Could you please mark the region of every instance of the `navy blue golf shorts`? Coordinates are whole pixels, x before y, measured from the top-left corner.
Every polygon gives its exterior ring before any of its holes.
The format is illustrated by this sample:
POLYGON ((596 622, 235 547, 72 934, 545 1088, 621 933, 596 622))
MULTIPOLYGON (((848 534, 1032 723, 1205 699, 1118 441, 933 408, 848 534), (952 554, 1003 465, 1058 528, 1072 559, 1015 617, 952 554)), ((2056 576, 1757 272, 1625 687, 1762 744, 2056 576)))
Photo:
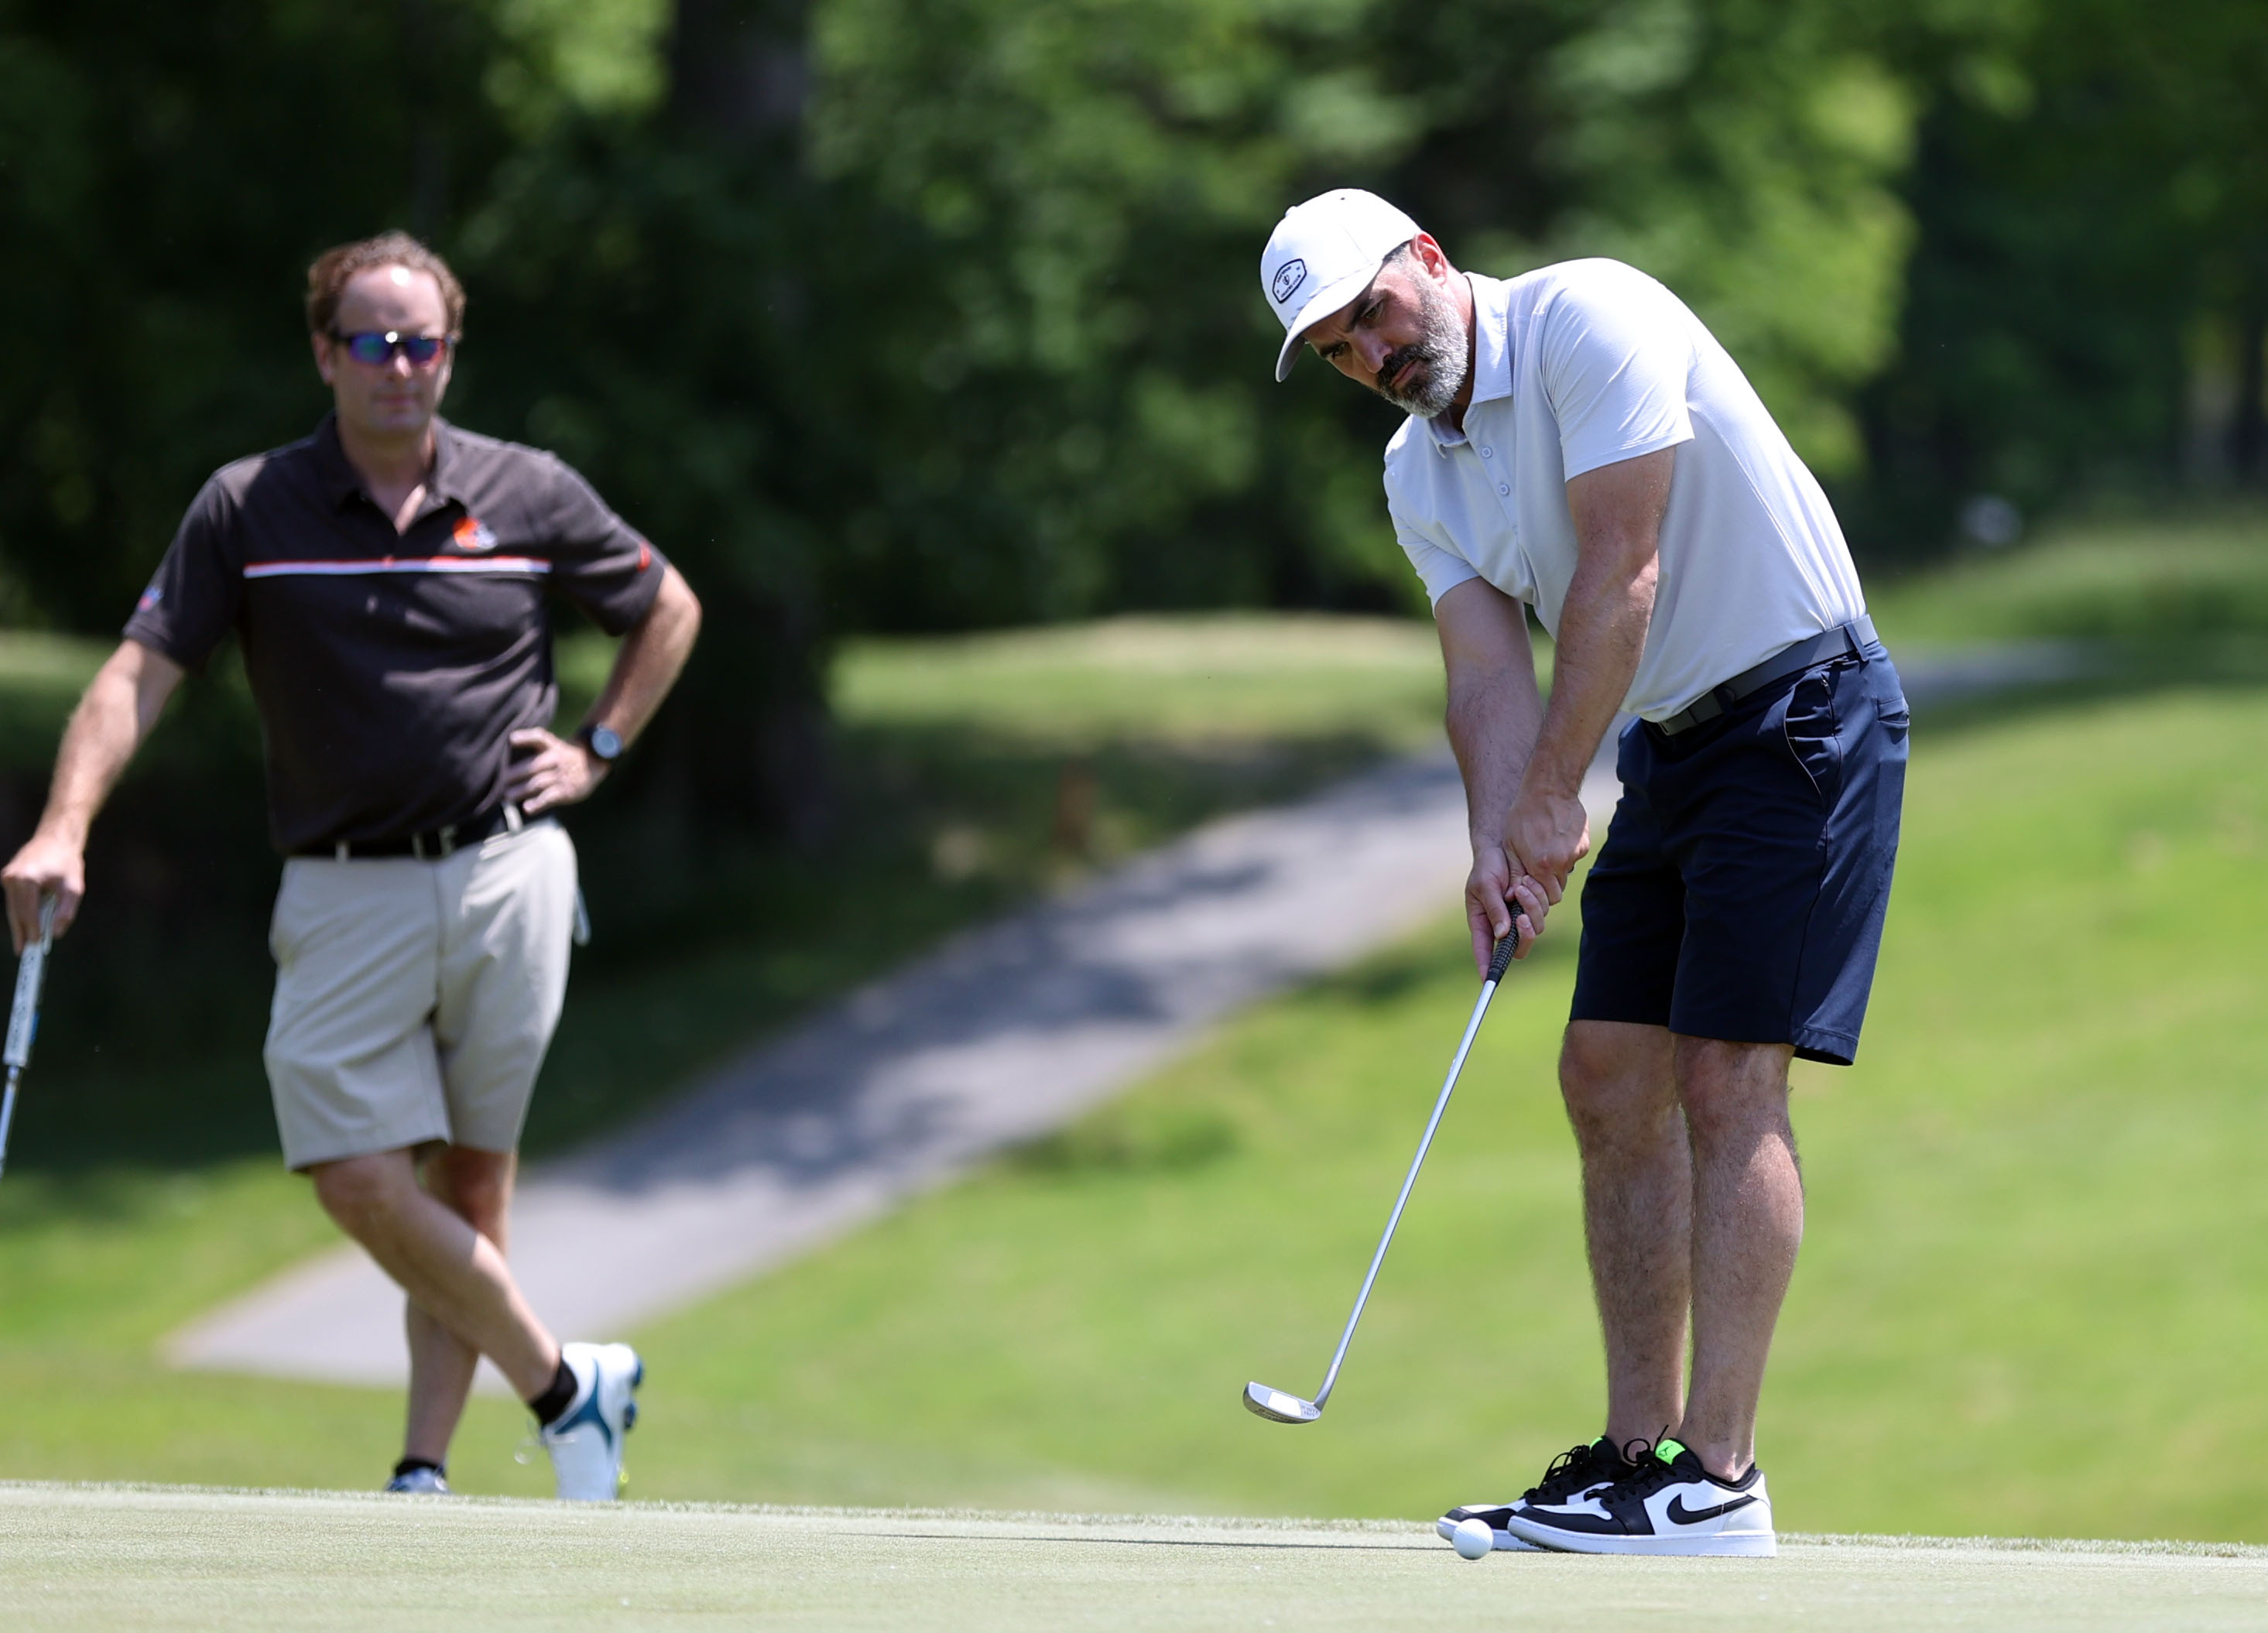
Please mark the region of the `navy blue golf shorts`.
POLYGON ((1621 734, 1616 766, 1624 791, 1581 893, 1583 923, 1572 1019, 1663 1026, 1680 1034, 1719 1040, 1793 1044, 1799 1057, 1846 1065, 1854 1058, 1874 969, 1899 834, 1910 717, 1897 674, 1884 648, 1876 644, 1762 688, 1717 718, 1671 737, 1639 720, 1621 734))

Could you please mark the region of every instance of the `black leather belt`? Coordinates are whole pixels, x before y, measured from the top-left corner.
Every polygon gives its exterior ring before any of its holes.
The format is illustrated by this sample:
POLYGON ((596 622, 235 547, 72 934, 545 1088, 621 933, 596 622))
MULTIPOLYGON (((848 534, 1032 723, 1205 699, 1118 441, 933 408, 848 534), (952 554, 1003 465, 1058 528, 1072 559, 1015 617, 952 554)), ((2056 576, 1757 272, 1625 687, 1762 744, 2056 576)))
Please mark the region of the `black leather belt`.
POLYGON ((1864 615, 1850 623, 1792 644, 1745 672, 1712 688, 1683 711, 1662 721, 1648 723, 1665 736, 1673 736, 1719 717, 1741 701, 1773 682, 1837 658, 1856 655, 1878 638, 1870 617, 1864 615))
POLYGON ((410 857, 423 860, 439 860, 504 831, 517 831, 526 824, 518 805, 507 800, 460 822, 406 835, 350 842, 342 841, 332 846, 298 851, 295 855, 342 861, 410 857))

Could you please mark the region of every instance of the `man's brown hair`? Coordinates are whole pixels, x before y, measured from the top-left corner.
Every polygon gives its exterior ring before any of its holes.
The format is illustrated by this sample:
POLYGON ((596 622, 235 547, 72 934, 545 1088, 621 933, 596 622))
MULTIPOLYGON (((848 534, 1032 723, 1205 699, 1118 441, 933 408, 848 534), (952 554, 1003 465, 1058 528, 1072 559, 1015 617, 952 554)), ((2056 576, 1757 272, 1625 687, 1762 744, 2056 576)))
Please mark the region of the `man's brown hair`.
POLYGON ((333 330, 339 300, 348 282, 357 274, 378 267, 398 266, 432 276, 438 286, 446 311, 450 335, 460 334, 466 302, 464 289, 444 259, 415 238, 396 229, 372 237, 335 246, 319 255, 308 269, 306 312, 310 332, 328 335, 333 330))

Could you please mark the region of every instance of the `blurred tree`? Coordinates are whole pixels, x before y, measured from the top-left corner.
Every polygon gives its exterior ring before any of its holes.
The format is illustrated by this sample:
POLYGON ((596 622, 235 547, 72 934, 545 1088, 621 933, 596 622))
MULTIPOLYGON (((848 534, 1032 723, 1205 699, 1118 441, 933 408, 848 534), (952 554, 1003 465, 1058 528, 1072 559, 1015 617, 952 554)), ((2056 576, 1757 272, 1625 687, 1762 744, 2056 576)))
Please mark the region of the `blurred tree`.
MULTIPOLYGON (((1247 0, 1073 0, 1039 8, 1008 0, 828 0, 814 14, 814 158, 822 177, 879 206, 878 254, 842 258, 858 298, 842 364, 858 358, 858 412, 880 457, 828 564, 834 598, 875 622, 900 625, 1065 615, 1118 606, 1326 600, 1381 572, 1386 558, 1351 520, 1335 463, 1345 443, 1314 395, 1268 397, 1266 316, 1255 294, 1257 247, 1313 142, 1298 126, 1303 63, 1332 55, 1353 38, 1359 7, 1301 16, 1247 0)), ((1406 145, 1410 130, 1391 103, 1357 77, 1343 85, 1331 140, 1373 165, 1406 145)))
POLYGON ((1612 5, 1532 0, 1476 0, 1475 4, 1381 13, 1377 35, 1412 104, 1425 108, 1426 138, 1395 176, 1424 217, 1471 241, 1485 270, 1509 271, 1579 254, 1613 254, 1659 276, 1695 307, 1740 360, 1807 459, 1826 476, 1856 475, 1865 456, 1846 400, 1887 358, 1894 336, 1910 225, 1893 189, 1910 148, 1911 95, 1884 61, 1881 27, 1866 11, 1830 0, 1636 0, 1612 5))
POLYGON ((895 453, 835 544, 836 597, 891 625, 1056 615, 1117 605, 1255 601, 1409 605, 1415 586, 1384 526, 1376 459, 1396 416, 1306 371, 1281 392, 1267 378, 1270 322, 1253 288, 1259 244, 1284 206, 1332 184, 1373 185, 1408 205, 1466 265, 1506 274, 1569 254, 1616 254, 1665 277, 1727 339, 1808 455, 1830 474, 1856 475, 1865 452, 1845 401, 1890 351, 1909 224, 1891 186, 1910 147, 1912 98, 1886 63, 1880 26, 1842 0, 1492 0, 1414 7, 1361 0, 1293 11, 1257 0, 825 0, 815 13, 814 158, 823 176, 873 196, 897 222, 868 310, 865 414, 895 453))
POLYGON ((2170 10, 2120 0, 2072 0, 2052 8, 2009 4, 1968 36, 1906 37, 1906 69, 1931 94, 1907 195, 1919 228, 1897 362, 1861 399, 1877 473, 1861 507, 1866 529, 1882 547, 1922 554, 1949 545, 1963 498, 1990 492, 2043 512, 2096 496, 2268 480, 2262 370, 2268 332, 2268 26, 2255 0, 2205 0, 2170 10))
POLYGON ((819 666, 822 622, 812 563, 869 459, 853 427, 814 408, 805 376, 841 317, 823 298, 822 243, 830 213, 800 164, 802 18, 799 8, 769 0, 617 0, 598 6, 519 3, 503 11, 516 45, 503 105, 519 140, 466 221, 459 240, 468 274, 487 295, 482 366, 467 397, 492 428, 555 449, 579 467, 683 567, 706 603, 709 633, 653 739, 626 769, 641 875, 639 898, 666 901, 695 865, 702 837, 754 829, 817 842, 828 810, 819 666), (601 63, 581 79, 543 64, 601 63))
POLYGON ((202 478, 223 460, 303 433, 325 406, 295 313, 307 258, 323 245, 411 217, 414 194, 437 208, 450 187, 445 167, 475 176, 494 162, 499 145, 480 89, 488 26, 477 10, 438 0, 345 7, 239 0, 162 6, 106 0, 57 6, 0 0, 0 298, 17 319, 0 370, 0 564, 14 583, 12 613, 97 629, 118 626, 202 478))
POLYGON ((1940 538, 1959 497, 1988 488, 2037 507, 2088 481, 2262 471, 2268 259, 2262 31, 2251 0, 2208 0, 2162 17, 2126 0, 1464 0, 1457 5, 1193 0, 400 0, 348 9, 268 0, 46 7, 0 0, 0 293, 39 317, 0 357, 0 611, 98 629, 113 625, 202 472, 230 455, 298 433, 321 407, 287 307, 311 250, 384 223, 409 223, 465 261, 475 302, 455 410, 471 424, 559 447, 688 567, 740 641, 708 645, 646 778, 656 806, 814 831, 821 813, 815 658, 826 630, 992 623, 1140 605, 1412 605, 1415 587, 1383 526, 1373 460, 1395 416, 1307 369, 1280 390, 1266 379, 1270 322, 1251 286, 1257 245, 1285 203, 1334 182, 1371 184, 1405 202, 1467 265, 1504 274, 1565 254, 1616 254, 1665 277, 1725 336, 1808 455, 1881 541, 1940 538))

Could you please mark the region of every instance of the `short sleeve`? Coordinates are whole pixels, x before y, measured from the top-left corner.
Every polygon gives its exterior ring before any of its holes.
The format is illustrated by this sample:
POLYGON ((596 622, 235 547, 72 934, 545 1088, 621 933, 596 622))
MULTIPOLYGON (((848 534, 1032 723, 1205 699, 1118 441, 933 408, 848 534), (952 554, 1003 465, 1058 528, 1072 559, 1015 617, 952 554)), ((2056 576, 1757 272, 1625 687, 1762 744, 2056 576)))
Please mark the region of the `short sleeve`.
POLYGON ((243 547, 235 501, 217 474, 206 483, 187 511, 173 541, 122 632, 125 636, 155 651, 187 669, 201 669, 235 625, 242 600, 243 547))
POLYGON ((1460 584, 1481 576, 1469 562, 1444 543, 1396 517, 1395 525, 1397 539, 1425 588, 1431 603, 1437 606, 1443 595, 1460 584))
POLYGON ((614 512, 577 471, 554 457, 545 456, 552 470, 546 528, 554 586, 584 610, 609 635, 622 635, 643 620, 658 594, 667 563, 659 551, 614 512))
POLYGON ((1695 347, 1681 306, 1660 284, 1632 269, 1604 262, 1565 284, 1543 317, 1538 356, 1543 386, 1559 429, 1565 478, 1682 444, 1693 437, 1687 396, 1695 347))

